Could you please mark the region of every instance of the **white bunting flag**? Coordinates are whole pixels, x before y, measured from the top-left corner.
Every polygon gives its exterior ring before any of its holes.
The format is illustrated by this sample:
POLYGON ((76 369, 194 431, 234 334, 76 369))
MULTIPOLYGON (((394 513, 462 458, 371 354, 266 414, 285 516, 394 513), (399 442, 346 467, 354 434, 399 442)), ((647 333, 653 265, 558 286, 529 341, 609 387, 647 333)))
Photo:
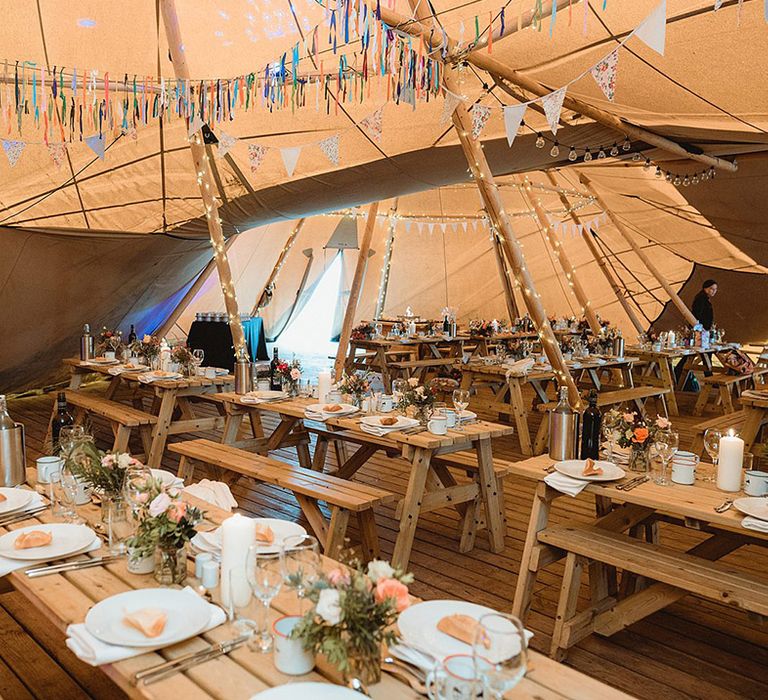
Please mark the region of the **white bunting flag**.
POLYGON ((103 135, 95 134, 84 139, 88 147, 103 161, 105 157, 105 139, 103 135))
POLYGON ((260 166, 267 152, 267 147, 260 145, 249 145, 248 151, 250 167, 252 172, 256 172, 260 166))
POLYGON ((430 222, 426 225, 428 226, 428 230, 430 235, 433 234, 434 230, 435 223, 434 222, 430 222))
POLYGON ((453 114, 458 106, 462 101, 460 97, 450 92, 446 92, 443 107, 443 111, 441 117, 440 122, 441 126, 450 122, 453 114))
POLYGON ((63 143, 50 143, 48 147, 49 154, 57 168, 60 168, 63 162, 66 152, 66 145, 63 143))
POLYGON ((605 95, 609 101, 613 101, 615 94, 615 85, 619 55, 618 49, 612 52, 604 59, 600 62, 590 71, 597 84, 605 95))
POLYGON ((338 166, 339 164, 339 134, 335 134, 319 142, 319 146, 324 154, 333 165, 338 166))
POLYGON ((421 222, 417 222, 417 227, 419 235, 420 234, 423 232, 423 223, 421 222))
POLYGON ((380 144, 382 141, 383 119, 383 106, 371 115, 363 119, 360 123, 360 125, 376 143, 380 144))
POLYGON ((540 98, 548 123, 553 134, 556 134, 559 127, 559 120, 566 91, 566 86, 540 98))
POLYGON ((468 223, 467 221, 463 221, 462 224, 463 232, 466 233, 468 228, 468 223))
POLYGON ((202 119, 199 114, 195 114, 195 115, 190 124, 188 132, 188 138, 191 139, 202 127, 204 123, 202 119))
POLYGON ((477 219, 473 219, 472 222, 473 231, 476 233, 477 231, 478 222, 477 219))
POLYGON ((458 224, 456 223, 452 223, 451 226, 452 231, 454 234, 457 233, 458 229, 458 224))
POLYGON ((663 56, 665 51, 666 21, 666 0, 662 0, 659 4, 634 32, 635 36, 642 40, 645 44, 658 53, 663 56))
POLYGON ((472 133, 473 139, 477 139, 483 130, 491 114, 491 108, 484 105, 476 104, 471 108, 472 120, 472 133))
POLYGON ((223 158, 232 148, 238 140, 238 139, 222 131, 219 135, 218 140, 218 145, 217 154, 219 158, 223 158))
POLYGON ((514 141, 517 135, 525 113, 528 106, 524 104, 507 106, 503 109, 505 128, 509 147, 512 147, 514 141))
POLYGON ((26 145, 26 142, 15 140, 3 140, 2 145, 10 165, 12 168, 16 165, 26 145))
POLYGON ((284 148, 280 149, 281 154, 288 177, 292 177, 294 173, 301 151, 301 147, 291 147, 289 148, 284 148))
POLYGON ((410 232, 412 224, 412 220, 408 219, 409 220, 405 220, 405 230, 406 234, 410 232))
POLYGON ((440 225, 442 233, 445 234, 447 230, 447 223, 443 222, 440 225))

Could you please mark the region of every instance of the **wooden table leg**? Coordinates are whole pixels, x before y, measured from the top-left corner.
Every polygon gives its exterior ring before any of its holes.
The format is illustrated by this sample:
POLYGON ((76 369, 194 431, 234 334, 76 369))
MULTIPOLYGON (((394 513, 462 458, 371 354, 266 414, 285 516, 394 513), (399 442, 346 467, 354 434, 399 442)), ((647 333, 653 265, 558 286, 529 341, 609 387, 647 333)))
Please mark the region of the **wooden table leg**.
POLYGON ((744 406, 745 418, 741 432, 741 436, 745 444, 745 451, 750 452, 756 439, 763 421, 766 410, 755 406, 744 406))
POLYGON ((221 439, 221 444, 232 444, 236 442, 238 437, 238 432, 242 424, 243 418, 243 414, 239 412, 234 412, 228 411, 226 417, 221 439))
POLYGON ((159 468, 161 463, 176 402, 177 389, 164 389, 163 391, 158 413, 158 419, 153 432, 150 453, 148 456, 147 465, 151 468, 159 468))
POLYGON ((415 448, 411 460, 412 467, 402 509, 399 530, 392 558, 392 566, 406 571, 409 560, 419 516, 421 503, 425 490, 425 486, 430 467, 432 451, 422 448, 415 448))
POLYGON ((664 388, 670 389, 667 395, 668 401, 668 407, 669 413, 673 416, 679 416, 679 410, 675 394, 676 384, 674 373, 670 360, 666 358, 659 360, 659 370, 664 388))
POLYGON ((515 378, 510 377, 507 382, 509 389, 509 398, 513 416, 522 453, 527 456, 532 456, 533 452, 528 423, 528 417, 524 401, 520 384, 515 378))
POLYGON ((482 500, 485 510, 487 527, 492 551, 501 552, 504 547, 505 532, 506 528, 503 516, 503 494, 499 491, 504 487, 496 477, 493 463, 491 442, 489 438, 478 440, 475 447, 478 461, 478 476, 482 500))

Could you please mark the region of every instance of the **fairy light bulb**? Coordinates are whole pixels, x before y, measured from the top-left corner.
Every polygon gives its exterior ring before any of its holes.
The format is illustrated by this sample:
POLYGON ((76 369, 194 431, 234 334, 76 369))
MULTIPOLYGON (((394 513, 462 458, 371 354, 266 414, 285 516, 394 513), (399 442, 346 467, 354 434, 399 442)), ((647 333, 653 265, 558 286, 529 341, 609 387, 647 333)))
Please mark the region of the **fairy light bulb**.
POLYGON ((683 180, 683 186, 688 187, 690 184, 690 180, 688 175, 686 175, 683 180))
POLYGON ((646 158, 645 163, 644 161, 643 168, 644 170, 648 170, 650 168, 651 164, 651 163, 650 159, 646 158))
POLYGON ((600 159, 604 159, 607 157, 605 152, 601 146, 598 153, 597 158, 600 159))
POLYGON ((584 162, 588 162, 592 160, 594 158, 593 157, 589 148, 587 147, 583 158, 584 162))
POLYGON ((619 155, 619 151, 618 144, 614 143, 610 151, 610 153, 611 157, 615 157, 619 155))
POLYGON ((670 172, 666 172, 665 177, 666 181, 671 182, 672 180, 672 175, 670 172))
POLYGON ((641 159, 641 155, 638 153, 634 153, 632 157, 632 160, 636 162, 639 162, 641 159))
POLYGON ((699 182, 699 174, 697 173, 692 177, 692 181, 691 179, 693 185, 697 185, 699 182))
POLYGON ((628 137, 626 137, 623 143, 622 148, 625 152, 630 150, 631 146, 631 143, 628 137))
POLYGON ((545 145, 545 140, 542 134, 540 132, 537 134, 537 138, 535 144, 536 148, 542 149, 545 145))
POLYGON ((550 156, 555 157, 559 156, 560 152, 560 150, 559 145, 557 141, 555 141, 550 151, 550 156))
POLYGON ((568 160, 572 162, 576 161, 578 156, 574 147, 571 147, 568 156, 568 160))
POLYGON ((680 177, 678 176, 676 176, 673 182, 673 183, 675 186, 679 186, 681 183, 682 182, 680 177))
POLYGON ((662 172, 659 166, 657 165, 655 172, 655 177, 659 178, 662 176, 662 172))
POLYGON ((712 166, 709 171, 711 180, 712 179, 714 179, 716 175, 716 171, 714 167, 715 166, 712 166))

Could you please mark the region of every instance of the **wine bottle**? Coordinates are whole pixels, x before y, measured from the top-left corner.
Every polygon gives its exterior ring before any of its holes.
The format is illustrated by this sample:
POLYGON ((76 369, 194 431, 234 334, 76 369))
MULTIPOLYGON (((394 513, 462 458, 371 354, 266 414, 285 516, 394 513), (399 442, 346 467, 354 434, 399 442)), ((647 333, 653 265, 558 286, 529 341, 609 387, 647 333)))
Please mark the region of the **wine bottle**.
POLYGON ((270 363, 270 389, 274 391, 280 391, 282 388, 282 382, 278 368, 279 359, 278 350, 276 346, 273 350, 273 358, 270 363))
POLYGON ((450 333, 451 328, 450 319, 447 313, 444 317, 443 324, 443 332, 445 335, 449 335, 450 333))
POLYGON ((601 413, 597 406, 597 393, 593 388, 590 392, 588 400, 588 407, 584 412, 582 419, 582 429, 580 458, 584 460, 588 458, 595 460, 599 459, 599 455, 601 432, 601 422, 602 418, 601 413))
POLYGON ((72 416, 68 411, 68 407, 66 399, 66 394, 60 391, 57 396, 57 411, 52 420, 51 426, 52 446, 52 451, 55 455, 59 450, 59 438, 62 427, 71 426, 75 423, 72 416))
POLYGON ((137 336, 135 330, 134 324, 131 324, 129 333, 128 338, 128 342, 129 346, 133 344, 137 340, 137 336))

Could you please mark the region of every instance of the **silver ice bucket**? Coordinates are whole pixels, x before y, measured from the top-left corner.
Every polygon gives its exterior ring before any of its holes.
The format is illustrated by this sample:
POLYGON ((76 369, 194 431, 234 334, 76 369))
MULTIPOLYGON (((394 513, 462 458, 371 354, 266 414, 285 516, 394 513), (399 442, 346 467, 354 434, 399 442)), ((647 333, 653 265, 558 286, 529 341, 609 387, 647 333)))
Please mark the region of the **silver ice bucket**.
POLYGON ((0 487, 14 487, 26 482, 26 470, 25 443, 24 426, 16 422, 15 427, 0 431, 0 487))

